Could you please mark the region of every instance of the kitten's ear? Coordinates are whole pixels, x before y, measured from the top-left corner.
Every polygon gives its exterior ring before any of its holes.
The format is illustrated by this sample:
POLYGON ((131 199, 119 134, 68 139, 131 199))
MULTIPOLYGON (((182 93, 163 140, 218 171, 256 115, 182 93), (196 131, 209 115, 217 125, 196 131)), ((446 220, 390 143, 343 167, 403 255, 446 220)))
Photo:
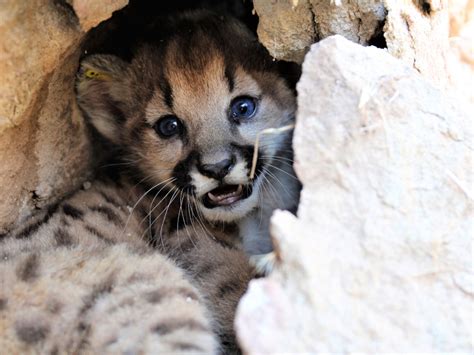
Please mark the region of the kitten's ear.
POLYGON ((128 87, 125 83, 125 80, 128 63, 117 57, 112 55, 92 55, 83 59, 80 65, 76 81, 76 89, 78 102, 79 106, 87 118, 96 129, 105 137, 114 143, 119 143, 120 139, 121 125, 124 124, 125 116, 123 111, 124 103, 129 96, 128 87))

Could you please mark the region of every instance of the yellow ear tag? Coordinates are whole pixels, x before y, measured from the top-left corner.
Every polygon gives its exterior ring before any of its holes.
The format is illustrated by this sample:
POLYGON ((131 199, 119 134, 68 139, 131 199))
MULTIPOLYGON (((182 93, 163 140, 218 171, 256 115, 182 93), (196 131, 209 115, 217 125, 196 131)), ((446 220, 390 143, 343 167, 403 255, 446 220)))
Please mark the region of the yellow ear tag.
POLYGON ((93 69, 88 69, 84 72, 84 76, 89 79, 108 80, 112 79, 111 78, 110 76, 104 73, 99 72, 93 69))

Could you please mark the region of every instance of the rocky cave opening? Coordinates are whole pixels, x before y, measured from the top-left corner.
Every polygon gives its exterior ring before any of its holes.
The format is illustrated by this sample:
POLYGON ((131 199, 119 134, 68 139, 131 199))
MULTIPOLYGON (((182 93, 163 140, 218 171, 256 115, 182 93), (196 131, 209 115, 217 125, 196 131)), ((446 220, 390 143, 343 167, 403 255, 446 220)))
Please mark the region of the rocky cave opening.
POLYGON ((129 49, 133 46, 133 42, 138 38, 143 35, 143 32, 161 18, 168 16, 172 17, 187 11, 208 10, 220 14, 227 14, 236 17, 245 24, 250 30, 256 34, 258 22, 258 17, 253 10, 252 0, 229 0, 225 1, 213 0, 178 0, 171 2, 156 1, 152 2, 144 0, 131 0, 127 6, 113 13, 111 17, 90 30, 86 36, 82 48, 82 56, 99 53, 114 54, 126 60, 130 60, 130 54, 129 49))
MULTIPOLYGON (((253 0, 177 0, 172 3, 164 2, 152 2, 144 0, 132 0, 125 7, 114 12, 110 18, 103 21, 88 31, 80 47, 79 63, 86 56, 97 54, 113 54, 128 62, 132 59, 131 51, 135 43, 144 38, 146 32, 155 25, 157 21, 166 17, 172 18, 186 12, 203 10, 236 18, 244 24, 257 38, 258 17, 253 7, 253 0)), ((91 174, 107 165, 102 164, 105 152, 110 150, 106 143, 96 134, 96 130, 89 127, 88 133, 91 144, 90 148, 93 152, 91 164, 91 174)), ((278 60, 279 73, 285 78, 291 88, 296 92, 296 86, 301 74, 301 65, 292 61, 278 60)), ((32 199, 35 203, 35 209, 38 209, 38 194, 33 190, 32 199)), ((69 13, 74 13, 72 9, 67 8, 69 13)))
MULTIPOLYGON (((269 277, 253 281, 239 309, 236 322, 239 339, 246 354, 285 352, 381 352, 463 352, 473 347, 469 340, 471 318, 466 310, 472 303, 470 238, 472 207, 472 121, 468 115, 474 101, 472 86, 472 27, 474 8, 469 1, 330 0, 246 1, 201 0, 199 6, 231 11, 246 22, 275 59, 303 63, 303 73, 298 85, 298 122, 295 133, 296 170, 304 186, 298 217, 278 212, 272 220, 272 232, 282 253, 279 268, 269 277)), ((159 1, 133 0, 73 0, 34 2, 7 0, 0 5, 0 36, 6 45, 0 48, 0 236, 23 222, 34 210, 59 200, 91 178, 92 151, 84 121, 75 104, 73 83, 81 56, 123 48, 132 35, 127 33, 127 23, 146 23, 146 18, 198 7, 194 0, 159 1)))

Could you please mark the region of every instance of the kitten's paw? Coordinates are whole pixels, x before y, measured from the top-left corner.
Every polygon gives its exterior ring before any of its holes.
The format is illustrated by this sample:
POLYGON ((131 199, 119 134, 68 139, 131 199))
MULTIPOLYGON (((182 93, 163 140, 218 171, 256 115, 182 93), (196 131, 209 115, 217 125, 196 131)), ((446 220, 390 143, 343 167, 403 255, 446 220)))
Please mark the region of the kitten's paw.
POLYGON ((274 251, 269 253, 263 254, 254 255, 250 256, 250 263, 256 270, 259 276, 265 276, 269 275, 274 268, 276 264, 277 260, 277 256, 274 251))

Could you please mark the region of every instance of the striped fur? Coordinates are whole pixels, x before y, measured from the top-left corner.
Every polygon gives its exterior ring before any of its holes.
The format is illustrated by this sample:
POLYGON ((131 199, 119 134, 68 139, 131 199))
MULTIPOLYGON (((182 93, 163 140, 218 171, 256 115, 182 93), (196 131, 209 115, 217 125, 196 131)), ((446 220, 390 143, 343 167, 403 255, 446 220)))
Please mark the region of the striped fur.
POLYGON ((187 227, 167 236, 171 239, 153 247, 146 235, 146 224, 138 210, 149 207, 151 199, 145 197, 130 214, 131 202, 137 201, 144 191, 125 183, 120 185, 96 180, 89 189, 79 191, 66 200, 29 220, 26 225, 0 240, 0 305, 1 329, 0 348, 7 353, 29 352, 52 353, 187 353, 192 352, 217 353, 223 350, 228 353, 237 352, 232 326, 235 307, 253 274, 246 257, 238 249, 215 242, 196 228, 187 227))
POLYGON ((280 74, 278 66, 248 30, 235 20, 200 12, 189 14, 150 29, 131 49, 134 56, 127 61, 112 55, 93 55, 82 60, 76 84, 79 107, 106 147, 106 164, 114 166, 95 180, 89 189, 78 191, 62 202, 40 211, 12 233, 0 237, 0 349, 6 353, 186 353, 240 353, 234 336, 233 321, 237 304, 254 273, 247 255, 269 252, 272 248, 268 227, 270 215, 275 208, 295 209, 299 186, 292 169, 291 136, 285 135, 262 139, 255 180, 249 177, 254 142, 259 132, 267 128, 284 126, 294 122, 295 98, 292 90, 280 74), (206 196, 220 186, 241 188, 247 194, 231 206, 210 206, 206 196), (258 109, 253 120, 233 120, 229 113, 232 102, 241 97, 252 97, 258 109), (171 115, 182 123, 181 133, 167 140, 156 128, 160 120, 171 115), (232 168, 225 177, 205 170, 223 160, 232 162, 232 168))

